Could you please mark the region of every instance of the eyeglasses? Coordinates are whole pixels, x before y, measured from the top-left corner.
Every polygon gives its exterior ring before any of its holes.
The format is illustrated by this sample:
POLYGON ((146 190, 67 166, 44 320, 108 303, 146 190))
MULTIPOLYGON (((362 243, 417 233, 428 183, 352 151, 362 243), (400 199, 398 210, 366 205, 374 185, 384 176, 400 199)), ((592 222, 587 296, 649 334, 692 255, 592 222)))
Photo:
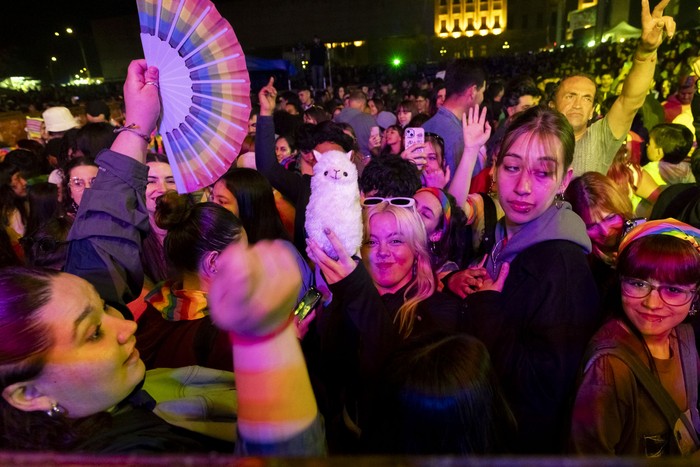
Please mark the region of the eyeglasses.
POLYGON ((75 187, 77 189, 82 190, 86 188, 90 188, 94 183, 96 177, 93 177, 88 180, 87 181, 77 177, 73 177, 70 181, 71 186, 75 187))
POLYGON ((368 197, 363 200, 362 205, 365 207, 370 207, 378 205, 385 202, 391 205, 399 207, 409 208, 415 206, 415 199, 408 197, 395 197, 391 198, 375 197, 368 197))
POLYGON ((690 302, 696 294, 697 289, 694 288, 690 289, 669 285, 661 285, 655 286, 646 281, 635 278, 623 277, 621 280, 621 288, 623 294, 631 298, 645 298, 654 290, 656 289, 662 301, 668 305, 673 306, 681 306, 690 302))

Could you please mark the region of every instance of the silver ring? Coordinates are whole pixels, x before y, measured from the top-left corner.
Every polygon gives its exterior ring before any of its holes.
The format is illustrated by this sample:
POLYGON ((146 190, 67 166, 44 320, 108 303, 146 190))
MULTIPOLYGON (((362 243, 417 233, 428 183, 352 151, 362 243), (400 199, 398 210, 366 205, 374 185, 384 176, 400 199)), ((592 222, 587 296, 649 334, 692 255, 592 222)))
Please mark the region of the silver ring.
POLYGON ((152 85, 156 87, 157 88, 159 88, 159 84, 157 82, 153 81, 149 81, 145 82, 145 85, 152 85))

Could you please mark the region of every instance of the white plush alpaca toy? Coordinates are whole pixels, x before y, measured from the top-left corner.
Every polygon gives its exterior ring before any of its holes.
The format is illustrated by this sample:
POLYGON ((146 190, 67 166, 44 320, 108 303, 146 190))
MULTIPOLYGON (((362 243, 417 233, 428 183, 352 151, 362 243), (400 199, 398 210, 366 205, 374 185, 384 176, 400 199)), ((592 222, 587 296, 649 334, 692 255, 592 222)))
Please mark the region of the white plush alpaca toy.
POLYGON ((317 242, 327 254, 333 258, 339 258, 324 232, 325 228, 331 229, 340 240, 348 254, 353 255, 357 254, 361 245, 363 232, 362 219, 358 182, 358 173, 355 165, 351 161, 352 152, 344 153, 335 149, 322 154, 314 150, 316 162, 311 180, 311 194, 306 210, 305 228, 309 238, 317 242))

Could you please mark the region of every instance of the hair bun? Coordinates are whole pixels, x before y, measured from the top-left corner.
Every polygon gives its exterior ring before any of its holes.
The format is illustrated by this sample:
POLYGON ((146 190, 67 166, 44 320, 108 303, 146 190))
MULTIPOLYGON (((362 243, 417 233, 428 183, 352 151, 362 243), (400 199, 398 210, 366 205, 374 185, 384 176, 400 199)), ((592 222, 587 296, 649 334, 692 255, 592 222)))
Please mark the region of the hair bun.
POLYGON ((174 229, 188 218, 190 214, 192 205, 191 200, 189 195, 182 195, 173 190, 168 190, 156 200, 155 222, 158 227, 169 231, 174 229))

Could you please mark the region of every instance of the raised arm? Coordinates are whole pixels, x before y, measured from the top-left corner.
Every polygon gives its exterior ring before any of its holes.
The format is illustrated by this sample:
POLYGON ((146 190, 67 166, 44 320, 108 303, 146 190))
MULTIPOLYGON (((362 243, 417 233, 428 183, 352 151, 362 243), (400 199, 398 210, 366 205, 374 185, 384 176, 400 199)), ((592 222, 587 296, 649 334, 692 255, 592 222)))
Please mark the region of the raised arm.
POLYGON ((147 138, 155 128, 160 111, 158 87, 158 70, 154 67, 148 67, 145 60, 137 60, 130 63, 124 87, 128 129, 120 132, 110 150, 103 150, 95 160, 100 168, 93 187, 85 192, 75 221, 69 235, 70 245, 65 271, 79 276, 92 283, 106 301, 115 305, 127 303, 139 296, 143 281, 143 271, 139 256, 142 236, 149 231, 148 213, 145 204, 145 189, 147 181, 148 168, 144 163, 147 147, 147 138))
POLYGON ((697 57, 692 65, 693 73, 699 78, 696 82, 696 91, 693 96, 691 103, 691 109, 693 117, 693 124, 695 129, 696 141, 700 141, 700 57, 697 57))
POLYGON ((281 241, 261 241, 250 248, 239 244, 232 245, 222 252, 217 261, 218 273, 212 285, 208 298, 213 320, 220 327, 229 331, 231 336, 239 404, 238 427, 240 434, 237 450, 240 454, 258 455, 262 454, 283 455, 319 455, 325 452, 324 436, 318 421, 318 411, 302 352, 291 316, 302 280, 290 246, 281 241))
POLYGON ((653 77, 657 59, 657 49, 661 44, 665 35, 672 37, 675 32, 676 25, 672 17, 663 15, 663 10, 671 0, 662 0, 650 13, 649 0, 642 0, 642 12, 641 16, 642 30, 641 36, 633 58, 633 63, 622 89, 621 94, 611 108, 607 116, 608 123, 615 138, 622 138, 629 130, 636 112, 643 104, 653 77))
POLYGON ((268 84, 259 91, 260 112, 256 129, 255 148, 256 169, 266 177, 274 188, 295 203, 301 190, 302 178, 298 175, 286 169, 278 163, 275 154, 275 130, 272 116, 274 111, 277 94, 274 84, 274 78, 270 78, 268 84))
POLYGON ((464 140, 464 149, 462 157, 449 186, 449 193, 454 196, 458 206, 464 206, 466 202, 470 187, 471 180, 478 155, 479 149, 485 144, 489 137, 491 129, 486 117, 486 106, 479 111, 479 106, 477 105, 468 110, 468 117, 465 113, 462 118, 462 124, 464 140))

